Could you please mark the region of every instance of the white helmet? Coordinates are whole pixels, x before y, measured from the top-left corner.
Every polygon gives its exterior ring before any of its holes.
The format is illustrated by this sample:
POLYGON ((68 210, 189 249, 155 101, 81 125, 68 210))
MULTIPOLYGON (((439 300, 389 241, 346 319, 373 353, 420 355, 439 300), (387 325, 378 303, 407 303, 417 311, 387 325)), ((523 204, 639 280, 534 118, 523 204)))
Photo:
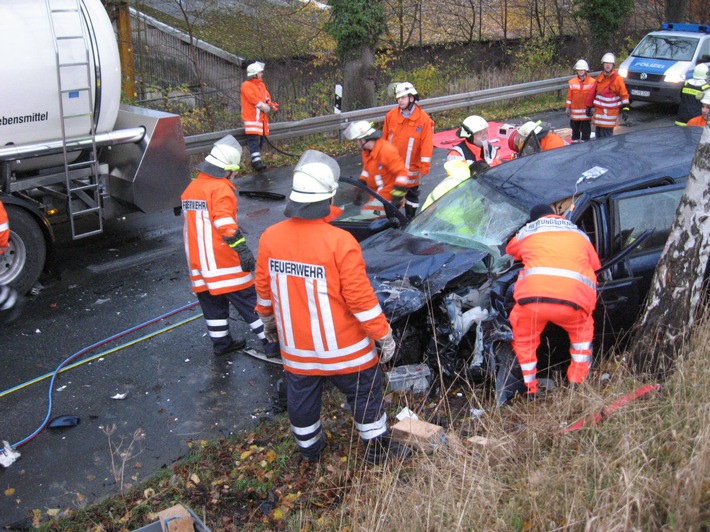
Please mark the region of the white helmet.
POLYGON ((703 95, 701 99, 700 100, 701 104, 710 105, 710 90, 707 90, 702 93, 703 95))
POLYGON ((336 160, 321 152, 316 150, 306 150, 294 168, 292 190, 289 199, 297 203, 314 203, 328 199, 334 196, 338 187, 338 182, 340 175, 340 169, 336 160))
POLYGON ((693 74, 693 78, 700 80, 706 80, 708 76, 709 67, 705 64, 698 64, 694 69, 693 74))
POLYGON ((612 53, 606 53, 602 56, 601 61, 601 63, 610 63, 615 64, 616 60, 615 55, 612 53))
POLYGON ((461 127, 457 133, 457 136, 461 138, 467 138, 471 137, 476 133, 483 130, 488 129, 488 121, 477 115, 473 115, 466 118, 463 122, 461 127))
POLYGON ((415 88, 411 83, 408 82, 398 83, 395 90, 395 96, 398 100, 401 97, 408 95, 414 96, 418 96, 418 93, 415 88))
POLYGON ((536 134, 540 133, 543 129, 539 122, 527 121, 518 129, 518 133, 526 139, 533 131, 536 134))
POLYGON ((265 64, 261 62, 255 62, 247 66, 247 77, 253 77, 260 73, 264 71, 265 64))
POLYGON ((206 173, 215 177, 226 177, 230 172, 239 170, 242 154, 242 147, 232 135, 228 135, 215 142, 212 149, 204 162, 197 165, 198 169, 206 173))
POLYGON ((585 59, 579 59, 575 64, 573 68, 574 71, 580 70, 589 71, 589 66, 585 59))
POLYGON ((345 138, 349 140, 368 139, 374 136, 377 132, 373 123, 363 120, 356 121, 349 124, 344 131, 345 138))

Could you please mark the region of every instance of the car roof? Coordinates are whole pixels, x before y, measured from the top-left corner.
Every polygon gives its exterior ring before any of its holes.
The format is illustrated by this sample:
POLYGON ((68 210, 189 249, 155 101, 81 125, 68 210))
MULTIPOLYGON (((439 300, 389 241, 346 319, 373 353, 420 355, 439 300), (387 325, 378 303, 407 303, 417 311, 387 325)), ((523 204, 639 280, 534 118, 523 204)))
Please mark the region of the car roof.
POLYGON ((696 31, 684 30, 659 30, 650 32, 646 35, 663 36, 683 37, 685 38, 690 37, 703 38, 708 37, 708 33, 696 31))
POLYGON ((633 132, 572 145, 518 158, 490 169, 478 177, 528 209, 540 203, 552 204, 586 192, 594 196, 620 191, 648 181, 670 176, 674 181, 685 179, 689 172, 703 128, 691 126, 673 126, 633 132), (595 169, 601 169, 605 171, 598 177, 576 184, 584 174, 595 169))

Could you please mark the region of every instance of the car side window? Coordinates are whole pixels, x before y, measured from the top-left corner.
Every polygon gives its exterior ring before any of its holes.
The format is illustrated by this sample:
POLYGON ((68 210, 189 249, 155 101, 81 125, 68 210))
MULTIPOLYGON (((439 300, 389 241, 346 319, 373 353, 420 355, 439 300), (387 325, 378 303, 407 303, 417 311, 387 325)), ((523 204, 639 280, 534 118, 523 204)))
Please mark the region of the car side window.
POLYGON ((662 249, 667 241, 677 208, 684 191, 681 187, 671 189, 664 187, 659 189, 648 189, 635 194, 623 197, 619 197, 615 200, 616 206, 616 214, 613 251, 617 252, 634 242, 639 235, 648 229, 652 231, 652 235, 631 254, 635 255, 649 251, 662 249))

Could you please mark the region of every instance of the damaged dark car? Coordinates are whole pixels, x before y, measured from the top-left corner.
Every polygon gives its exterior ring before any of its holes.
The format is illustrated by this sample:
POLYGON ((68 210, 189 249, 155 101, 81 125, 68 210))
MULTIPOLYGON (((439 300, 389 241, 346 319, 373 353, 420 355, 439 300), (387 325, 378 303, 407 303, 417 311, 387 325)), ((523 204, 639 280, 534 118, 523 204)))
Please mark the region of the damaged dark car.
MULTIPOLYGON (((512 290, 522 265, 504 253, 507 242, 527 222, 532 206, 545 202, 577 224, 595 245, 603 266, 598 275, 598 301, 595 313, 595 355, 606 351, 634 323, 639 314, 680 202, 702 130, 698 127, 674 127, 640 131, 535 154, 504 163, 461 183, 407 223, 400 212, 381 198, 382 211, 361 211, 363 184, 343 178, 334 203, 344 211, 333 223, 354 233, 361 241, 369 278, 391 324, 399 347, 393 363, 399 365, 424 362, 442 377, 494 382, 497 403, 502 404, 524 388, 511 346, 512 335, 507 317, 513 305, 512 290)), ((542 371, 563 371, 569 345, 565 333, 553 325, 547 328, 538 355, 542 371)))

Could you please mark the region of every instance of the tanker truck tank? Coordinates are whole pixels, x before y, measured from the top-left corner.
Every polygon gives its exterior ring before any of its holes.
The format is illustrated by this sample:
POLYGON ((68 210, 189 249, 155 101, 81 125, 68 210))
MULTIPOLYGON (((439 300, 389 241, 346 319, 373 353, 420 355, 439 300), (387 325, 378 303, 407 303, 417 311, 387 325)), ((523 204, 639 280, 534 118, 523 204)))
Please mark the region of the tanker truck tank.
POLYGON ((179 207, 181 194, 190 181, 189 163, 179 116, 121 104, 121 74, 118 47, 112 24, 100 0, 25 0, 21 2, 0 1, 0 44, 4 52, 0 75, 0 190, 0 199, 8 208, 11 234, 9 250, 0 256, 0 285, 10 284, 22 292, 29 291, 43 271, 59 271, 60 266, 52 263, 54 241, 52 224, 68 222, 72 239, 91 237, 103 232, 103 220, 135 212, 150 213, 179 207))

